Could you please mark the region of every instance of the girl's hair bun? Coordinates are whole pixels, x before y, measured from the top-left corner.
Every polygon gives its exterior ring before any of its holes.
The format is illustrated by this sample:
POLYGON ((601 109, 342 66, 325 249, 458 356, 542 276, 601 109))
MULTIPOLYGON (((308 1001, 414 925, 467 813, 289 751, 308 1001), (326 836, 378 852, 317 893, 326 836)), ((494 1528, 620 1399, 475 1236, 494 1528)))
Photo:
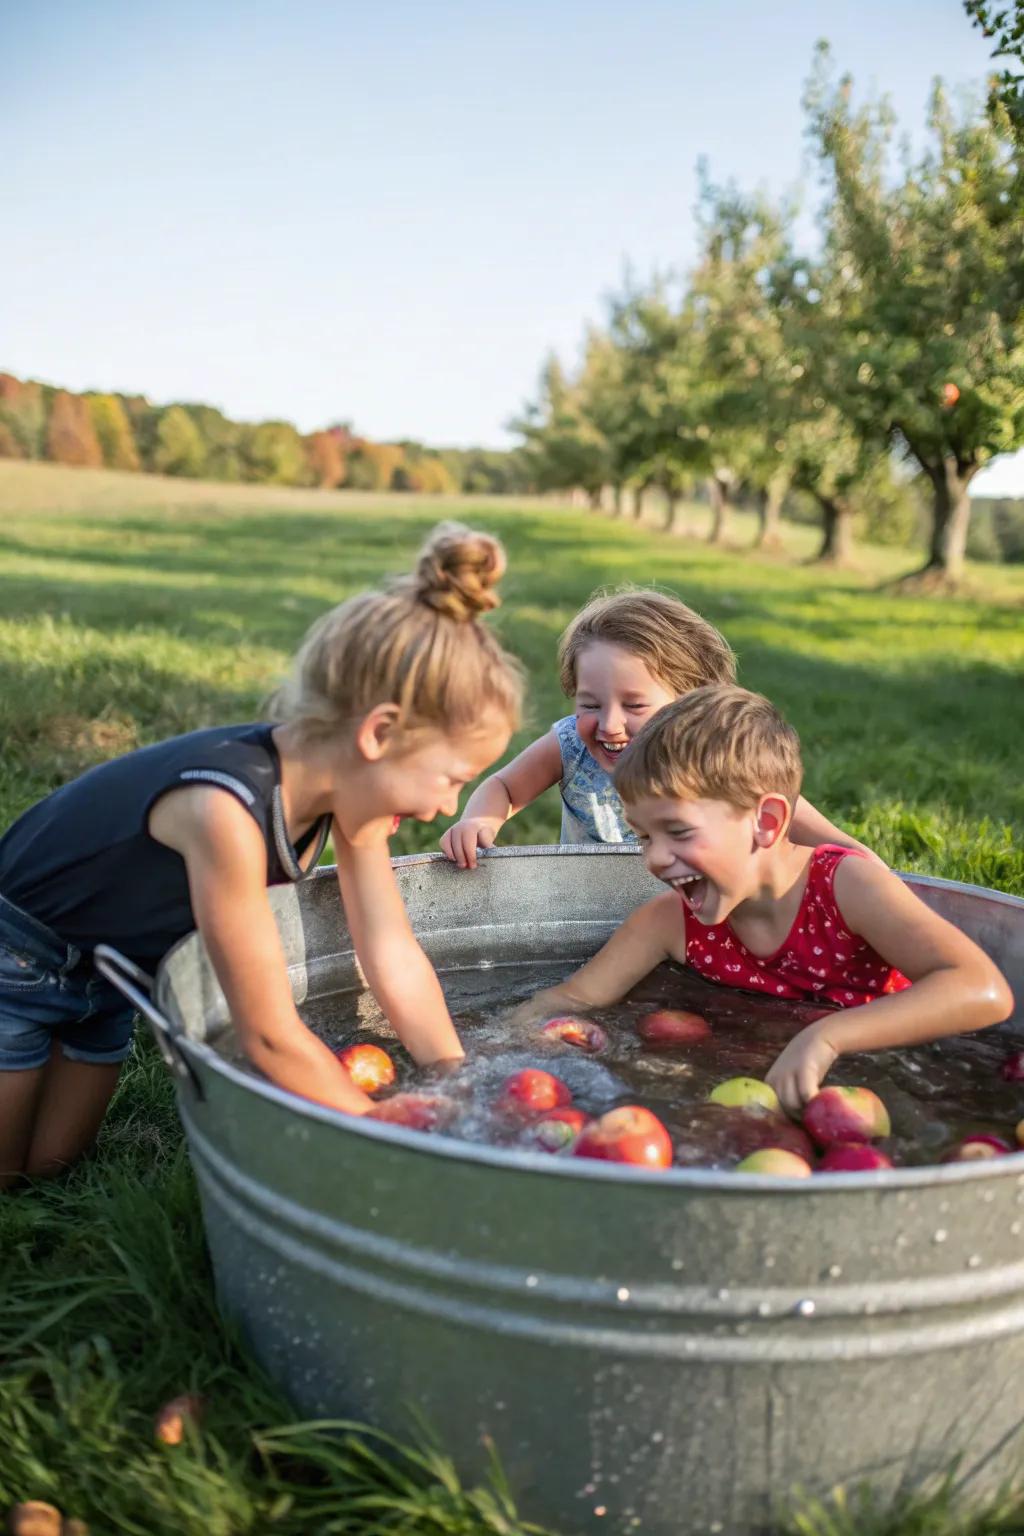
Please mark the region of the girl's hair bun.
POLYGON ((470 622, 481 614, 498 607, 500 600, 494 588, 506 569, 506 557, 501 543, 491 535, 470 529, 456 521, 438 524, 423 546, 412 579, 413 590, 418 601, 457 622, 470 622))

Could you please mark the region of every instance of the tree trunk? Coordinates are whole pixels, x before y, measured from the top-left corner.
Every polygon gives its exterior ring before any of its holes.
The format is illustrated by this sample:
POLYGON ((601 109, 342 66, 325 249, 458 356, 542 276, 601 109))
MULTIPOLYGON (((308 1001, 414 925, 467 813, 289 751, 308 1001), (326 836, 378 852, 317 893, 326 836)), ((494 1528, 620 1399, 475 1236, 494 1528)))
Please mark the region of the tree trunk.
POLYGON ((817 493, 823 516, 823 538, 816 560, 820 563, 827 563, 837 566, 847 565, 850 561, 853 549, 852 525, 853 519, 853 508, 842 498, 830 497, 817 493))
POLYGON ((788 485, 786 477, 780 475, 772 478, 767 487, 760 491, 758 500, 759 528, 755 546, 764 549, 777 548, 781 543, 781 512, 788 485))
POLYGON ((643 518, 645 496, 651 482, 648 480, 637 486, 634 493, 634 503, 633 514, 634 520, 639 521, 643 518))
POLYGON ((927 563, 920 574, 934 572, 952 586, 962 579, 967 537, 971 513, 969 486, 976 470, 959 465, 953 455, 947 455, 941 464, 927 471, 933 487, 933 519, 927 563))
POLYGON ((600 511, 602 504, 602 487, 588 489, 588 493, 590 509, 594 511, 600 511))
POLYGON ((708 539, 709 543, 719 545, 728 542, 728 537, 731 507, 730 502, 730 493, 731 487, 729 481, 718 475, 710 476, 707 483, 712 515, 712 524, 708 539))
POLYGON ((666 487, 665 491, 666 505, 664 527, 664 532, 674 532, 682 499, 678 492, 666 487))
POLYGON ((620 483, 615 483, 613 487, 613 498, 612 515, 617 518, 621 516, 623 512, 623 488, 620 483))

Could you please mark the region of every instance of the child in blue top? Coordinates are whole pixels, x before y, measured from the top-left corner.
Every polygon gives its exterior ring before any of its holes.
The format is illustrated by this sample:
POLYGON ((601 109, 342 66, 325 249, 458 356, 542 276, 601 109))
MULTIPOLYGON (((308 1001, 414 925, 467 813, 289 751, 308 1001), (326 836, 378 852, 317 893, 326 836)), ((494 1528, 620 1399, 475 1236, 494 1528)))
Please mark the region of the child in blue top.
MULTIPOLYGON (((473 790, 460 819, 442 837, 441 850, 461 868, 475 868, 478 849, 492 846, 504 822, 557 783, 562 799, 561 843, 610 844, 634 841, 611 777, 622 753, 647 720, 662 707, 698 687, 735 681, 735 657, 721 633, 672 594, 641 588, 595 596, 567 627, 559 642, 560 679, 564 692, 575 700, 575 711, 473 790)), ((834 826, 801 796, 795 808, 791 833, 794 842, 809 846, 830 843, 874 854, 834 826)))
POLYGON ((437 978, 412 932, 390 863, 388 841, 403 816, 426 821, 456 811, 460 789, 502 753, 519 716, 522 673, 478 618, 498 602, 492 589, 505 566, 497 541, 456 525, 441 525, 427 542, 413 574, 343 603, 313 626, 267 720, 196 731, 99 765, 32 808, 0 838, 0 1187, 21 1177, 57 1172, 88 1148, 99 1128, 131 1040, 132 1012, 93 968, 93 949, 104 940, 147 967, 194 927, 201 931, 245 1055, 275 1084, 330 1107, 359 1115, 373 1107, 324 1042, 306 1027, 296 1009, 266 887, 307 876, 331 832, 344 910, 362 971, 400 1039, 420 1065, 463 1054, 437 978))

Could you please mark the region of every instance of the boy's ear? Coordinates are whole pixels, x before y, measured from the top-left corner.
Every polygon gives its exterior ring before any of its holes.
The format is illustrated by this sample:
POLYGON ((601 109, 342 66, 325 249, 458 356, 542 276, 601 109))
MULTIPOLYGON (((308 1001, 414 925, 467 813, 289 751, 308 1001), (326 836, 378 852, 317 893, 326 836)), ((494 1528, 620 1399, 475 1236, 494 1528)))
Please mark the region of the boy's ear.
POLYGON ((755 818, 755 843, 757 847, 770 848, 780 840, 791 819, 791 810, 787 797, 777 794, 768 794, 761 797, 756 809, 755 818))
POLYGON ((395 704, 387 703, 376 706, 362 719, 355 732, 355 743, 358 752, 367 762, 379 761, 394 749, 398 734, 399 709, 395 704))

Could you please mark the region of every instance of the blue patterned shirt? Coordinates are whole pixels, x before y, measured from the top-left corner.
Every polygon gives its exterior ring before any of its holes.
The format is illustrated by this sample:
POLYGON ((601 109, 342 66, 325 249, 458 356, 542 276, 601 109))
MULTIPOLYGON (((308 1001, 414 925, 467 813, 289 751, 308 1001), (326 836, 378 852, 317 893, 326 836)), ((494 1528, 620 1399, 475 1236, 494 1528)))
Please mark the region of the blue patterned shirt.
POLYGON ((618 843, 637 840, 625 821, 622 804, 609 773, 598 764, 579 736, 575 715, 556 721, 552 728, 559 743, 563 771, 560 788, 563 805, 560 842, 573 844, 588 843, 595 844, 618 843))

